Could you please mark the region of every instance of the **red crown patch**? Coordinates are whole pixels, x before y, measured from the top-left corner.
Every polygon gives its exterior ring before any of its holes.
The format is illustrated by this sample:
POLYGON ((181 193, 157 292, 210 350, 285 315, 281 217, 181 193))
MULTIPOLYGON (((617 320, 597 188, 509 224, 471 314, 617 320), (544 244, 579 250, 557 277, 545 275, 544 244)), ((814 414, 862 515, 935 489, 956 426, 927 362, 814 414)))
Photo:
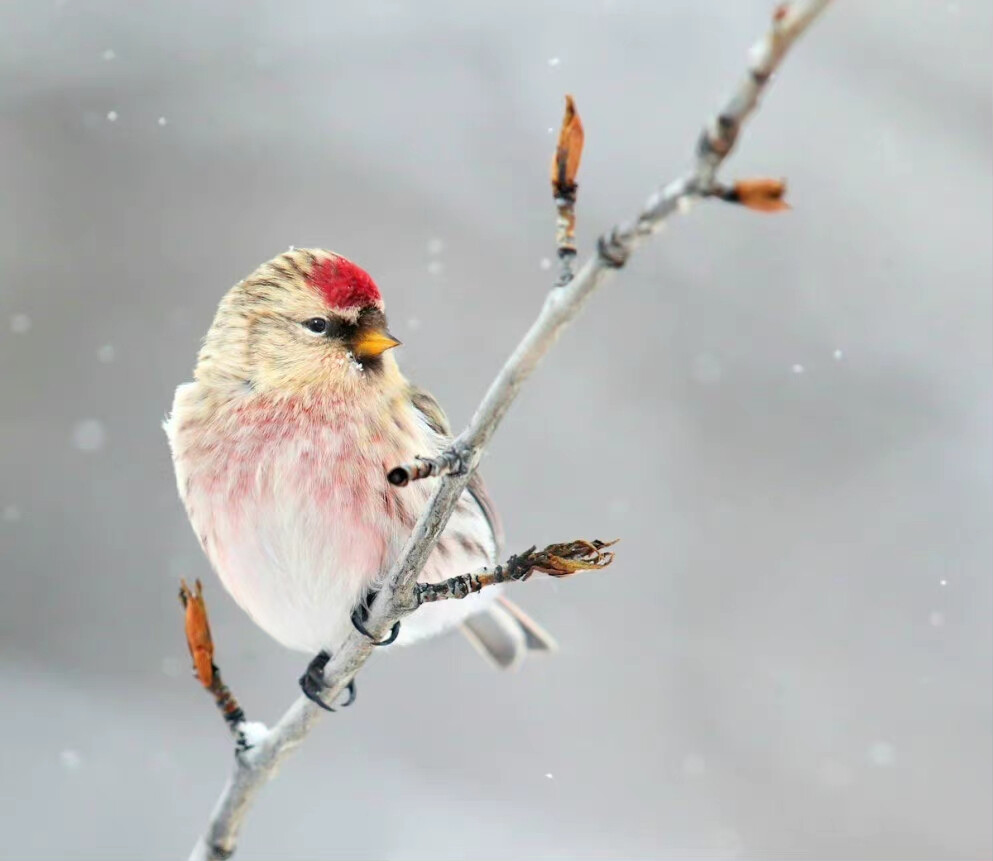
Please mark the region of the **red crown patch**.
POLYGON ((335 256, 317 262, 310 274, 308 280, 330 306, 336 308, 347 308, 360 307, 380 303, 381 297, 378 288, 368 273, 344 257, 335 256))

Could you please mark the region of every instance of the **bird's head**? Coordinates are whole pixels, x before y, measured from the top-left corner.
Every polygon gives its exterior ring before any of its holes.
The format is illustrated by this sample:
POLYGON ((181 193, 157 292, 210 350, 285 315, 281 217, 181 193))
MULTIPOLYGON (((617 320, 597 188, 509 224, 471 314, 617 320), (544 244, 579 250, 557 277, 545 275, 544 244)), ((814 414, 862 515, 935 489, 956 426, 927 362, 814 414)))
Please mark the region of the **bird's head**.
POLYGON ((395 361, 387 351, 401 343, 388 332, 382 297, 374 281, 364 270, 340 255, 318 249, 294 249, 270 260, 229 291, 222 300, 199 357, 196 374, 198 380, 221 386, 248 386, 261 393, 278 396, 327 391, 346 394, 384 385, 394 379, 401 379, 395 361))

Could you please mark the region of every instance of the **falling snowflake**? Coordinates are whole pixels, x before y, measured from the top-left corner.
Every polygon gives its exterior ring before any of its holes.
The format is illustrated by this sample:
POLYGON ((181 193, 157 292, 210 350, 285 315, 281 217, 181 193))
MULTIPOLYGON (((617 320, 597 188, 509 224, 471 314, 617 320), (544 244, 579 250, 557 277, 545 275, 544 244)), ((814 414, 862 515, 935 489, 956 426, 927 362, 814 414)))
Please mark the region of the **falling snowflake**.
POLYGON ((610 516, 616 518, 624 517, 630 509, 630 504, 628 500, 620 498, 612 500, 609 504, 608 509, 610 516))
POLYGON ((932 611, 929 615, 928 619, 931 626, 936 628, 944 626, 945 622, 944 614, 938 611, 932 611))
POLYGON ((10 316, 10 329, 13 334, 24 334, 30 330, 32 323, 31 318, 26 314, 21 313, 10 316))
POLYGON ((157 123, 160 127, 165 126, 167 125, 168 121, 166 117, 164 116, 160 116, 157 121, 157 123))
POLYGON ((843 359, 844 355, 843 351, 840 349, 835 349, 833 352, 833 357, 837 362, 843 359))
POLYGON ((700 353, 693 359, 691 373, 693 378, 698 382, 705 385, 712 385, 718 383, 722 379, 723 373, 723 369, 721 363, 717 357, 709 353, 700 353))
POLYGON ((430 255, 435 256, 441 253, 444 249, 444 242, 439 238, 433 238, 427 242, 427 253, 430 255))
POLYGON ((717 846, 716 854, 720 857, 728 857, 733 858, 737 857, 742 853, 743 847, 743 841, 740 834, 732 828, 719 828, 714 833, 713 838, 717 846))
POLYGON ((552 263, 550 258, 545 257, 540 260, 539 266, 542 271, 547 271, 551 269, 552 263))
POLYGON ((545 778, 550 780, 554 779, 554 775, 550 772, 549 773, 545 773, 545 778))
POLYGON ((119 116, 117 110, 110 110, 106 115, 107 120, 111 122, 116 122, 119 116))
POLYGON ((86 452, 98 451, 105 445, 106 434, 103 424, 95 419, 87 419, 79 422, 73 427, 72 438, 73 444, 76 449, 86 452))
POLYGON ((852 769, 844 763, 830 759, 823 761, 817 771, 817 778, 822 785, 834 789, 841 789, 850 786, 854 781, 854 774, 852 769))
POLYGON ((104 61, 113 61, 116 57, 116 52, 112 49, 107 49, 102 52, 101 56, 104 61))
POLYGON ((21 511, 19 507, 13 504, 9 504, 4 507, 0 516, 4 522, 12 523, 17 522, 21 519, 21 511))
POLYGON ((940 579, 938 583, 942 586, 947 586, 949 580, 945 579, 940 579))
POLYGON ((417 317, 412 317, 407 320, 407 326, 411 331, 415 331, 421 327, 421 320, 417 317))
POLYGON ((183 663, 175 657, 171 656, 167 656, 161 660, 161 670, 164 675, 171 678, 175 678, 181 675, 183 667, 183 663))
POLYGON ((867 753, 867 757, 870 763, 879 767, 885 767, 894 764, 896 757, 896 753, 894 747, 889 743, 882 741, 877 741, 870 746, 867 753))
POLYGON ((255 65, 261 69, 266 69, 273 66, 277 58, 275 53, 269 46, 258 46, 253 53, 253 58, 255 65))
POLYGON ((687 754, 683 759, 681 768, 684 776, 689 777, 701 777, 706 774, 707 769, 705 760, 700 756, 696 754, 687 754))
POLYGON ((561 61, 559 57, 553 57, 549 58, 547 62, 549 67, 555 67, 559 65, 561 61))
POLYGON ((167 750, 158 750, 151 754, 149 758, 149 766, 153 773, 162 773, 174 769, 176 765, 174 755, 167 750))
POLYGON ((427 270, 430 275, 435 276, 440 275, 444 270, 444 264, 439 260, 431 260, 428 265, 427 270))
POLYGON ((97 357, 100 362, 105 364, 113 362, 116 356, 116 348, 111 344, 106 344, 97 349, 97 357))
POLYGON ((799 375, 805 373, 805 367, 801 364, 797 363, 792 365, 792 373, 799 375))
POLYGON ((63 749, 59 755, 60 761, 63 767, 68 771, 77 771, 82 765, 82 758, 78 751, 71 749, 63 749))

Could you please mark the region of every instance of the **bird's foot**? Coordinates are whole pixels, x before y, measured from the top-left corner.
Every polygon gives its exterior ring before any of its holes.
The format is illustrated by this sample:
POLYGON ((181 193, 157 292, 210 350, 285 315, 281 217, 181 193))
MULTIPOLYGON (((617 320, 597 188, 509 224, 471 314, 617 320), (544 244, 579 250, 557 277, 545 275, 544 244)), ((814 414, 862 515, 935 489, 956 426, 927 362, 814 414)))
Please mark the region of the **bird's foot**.
MULTIPOLYGON (((310 662, 305 672, 298 681, 304 695, 313 702, 325 710, 332 712, 337 711, 324 701, 320 694, 328 688, 324 680, 324 670, 331 658, 330 653, 322 650, 310 662)), ((347 684, 348 697, 341 707, 351 706, 356 697, 356 688, 354 679, 347 684)))
POLYGON ((364 600, 357 605, 351 615, 351 621, 356 630, 373 641, 373 645, 380 646, 389 645, 396 641, 400 630, 400 621, 395 622, 388 637, 378 642, 365 626, 365 622, 369 620, 369 609, 378 594, 378 590, 369 590, 364 600))

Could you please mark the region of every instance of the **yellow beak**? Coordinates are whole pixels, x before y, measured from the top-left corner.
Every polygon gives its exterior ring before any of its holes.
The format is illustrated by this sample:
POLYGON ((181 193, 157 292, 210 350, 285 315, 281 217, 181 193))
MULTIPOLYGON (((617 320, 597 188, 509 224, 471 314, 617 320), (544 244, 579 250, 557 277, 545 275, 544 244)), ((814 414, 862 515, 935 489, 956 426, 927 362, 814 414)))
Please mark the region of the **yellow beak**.
POLYGON ((386 351, 402 343, 384 330, 373 329, 360 332, 352 346, 352 351, 358 360, 374 358, 379 356, 386 351))

